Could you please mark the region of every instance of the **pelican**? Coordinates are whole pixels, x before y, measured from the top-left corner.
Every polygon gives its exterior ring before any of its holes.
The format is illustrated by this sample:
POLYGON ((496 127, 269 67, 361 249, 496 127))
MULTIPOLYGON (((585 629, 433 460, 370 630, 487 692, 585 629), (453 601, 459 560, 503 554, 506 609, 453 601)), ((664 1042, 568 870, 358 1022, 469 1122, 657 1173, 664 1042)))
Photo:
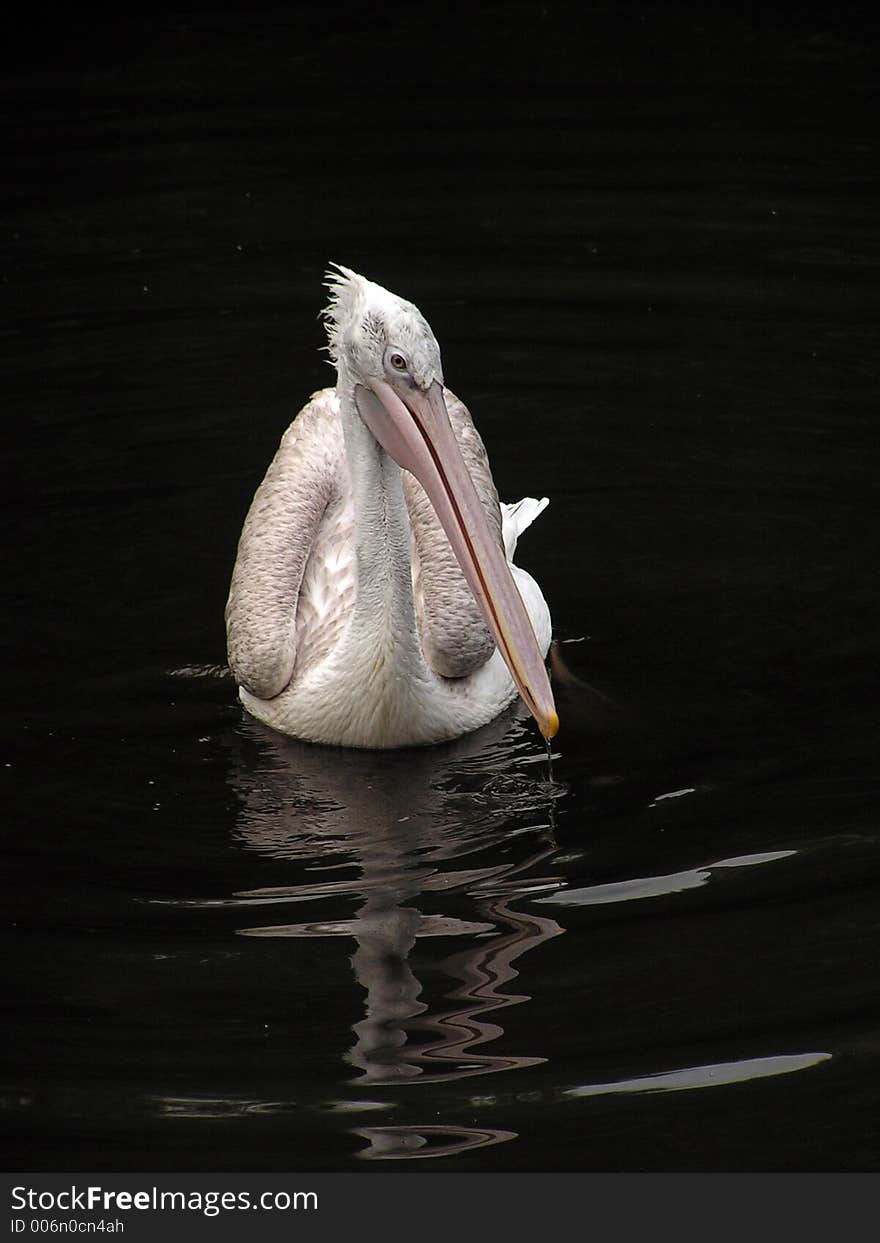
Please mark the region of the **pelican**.
POLYGON ((511 560, 518 536, 548 502, 530 499, 500 507, 484 447, 465 405, 443 385, 439 344, 416 306, 343 266, 326 275, 331 300, 324 313, 337 385, 314 393, 285 433, 244 521, 226 609, 228 656, 246 711, 278 732, 310 741, 347 747, 388 748, 436 743, 473 731, 496 717, 519 693, 547 740, 557 732, 558 720, 544 660, 552 637, 549 610, 537 583, 511 560))

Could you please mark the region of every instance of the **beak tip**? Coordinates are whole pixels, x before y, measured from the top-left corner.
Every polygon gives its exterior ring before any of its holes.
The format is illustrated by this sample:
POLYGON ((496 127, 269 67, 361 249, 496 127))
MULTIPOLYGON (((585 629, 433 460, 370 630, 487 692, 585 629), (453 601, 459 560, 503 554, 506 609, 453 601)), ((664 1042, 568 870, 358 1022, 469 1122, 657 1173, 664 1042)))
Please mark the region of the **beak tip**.
POLYGON ((541 727, 541 731, 546 740, 549 741, 558 734, 559 724, 559 719, 556 711, 551 711, 547 716, 544 721, 540 723, 541 727))

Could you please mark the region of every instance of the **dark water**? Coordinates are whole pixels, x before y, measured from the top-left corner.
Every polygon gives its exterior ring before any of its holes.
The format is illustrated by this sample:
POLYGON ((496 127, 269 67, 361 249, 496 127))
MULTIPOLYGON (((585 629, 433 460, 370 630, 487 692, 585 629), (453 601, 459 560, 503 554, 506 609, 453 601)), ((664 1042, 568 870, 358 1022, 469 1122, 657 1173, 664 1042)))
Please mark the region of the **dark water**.
POLYGON ((39 1169, 854 1170, 880 1167, 880 1084, 876 443, 878 271, 876 32, 801 8, 734 17, 648 6, 598 7, 569 29, 551 6, 452 7, 430 36, 392 5, 378 14, 191 10, 20 27, 8 50, 4 84, 3 331, 11 631, 4 680, 9 729, 3 899, 7 1054, 0 1084, 8 1164, 39 1169), (245 719, 224 676, 223 607, 240 521, 287 419, 330 375, 320 355, 321 274, 334 258, 418 302, 443 346, 447 380, 475 412, 504 498, 549 494, 552 506, 522 541, 519 559, 538 576, 555 616, 561 727, 550 786, 539 737, 515 713, 456 745, 400 754, 355 754, 282 740, 245 719))

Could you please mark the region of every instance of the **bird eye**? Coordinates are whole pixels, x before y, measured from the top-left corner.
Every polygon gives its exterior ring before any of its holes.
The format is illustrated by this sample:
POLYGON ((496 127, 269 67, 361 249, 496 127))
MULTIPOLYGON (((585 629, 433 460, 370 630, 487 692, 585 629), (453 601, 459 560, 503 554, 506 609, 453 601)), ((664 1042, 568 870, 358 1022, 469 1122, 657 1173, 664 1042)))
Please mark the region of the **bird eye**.
POLYGON ((400 352, 394 352, 389 355, 389 363, 395 370, 404 371, 407 369, 407 360, 400 352))

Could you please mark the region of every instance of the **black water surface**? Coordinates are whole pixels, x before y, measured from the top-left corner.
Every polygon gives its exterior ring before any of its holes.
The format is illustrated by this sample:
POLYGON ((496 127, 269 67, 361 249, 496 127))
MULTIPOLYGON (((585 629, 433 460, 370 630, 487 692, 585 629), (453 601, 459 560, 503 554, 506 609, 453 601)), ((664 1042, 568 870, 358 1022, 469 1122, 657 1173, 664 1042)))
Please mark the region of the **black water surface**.
POLYGON ((6 1055, 0 1103, 8 1163, 38 1169, 833 1170, 880 1167, 877 467, 877 33, 838 18, 763 6, 748 16, 655 5, 591 6, 569 27, 551 5, 449 6, 431 33, 415 29, 408 11, 219 8, 70 17, 14 29, 3 82, 3 330, 11 644, 3 683, 10 721, 3 882, 6 1055), (349 264, 420 304, 443 347, 447 381, 470 405, 487 444, 502 497, 549 494, 552 506, 520 544, 554 611, 560 730, 551 787, 535 730, 514 713, 459 744, 408 753, 352 754, 281 739, 244 718, 224 668, 223 607, 240 521, 287 420, 330 375, 320 355, 321 274, 328 259, 349 264))

